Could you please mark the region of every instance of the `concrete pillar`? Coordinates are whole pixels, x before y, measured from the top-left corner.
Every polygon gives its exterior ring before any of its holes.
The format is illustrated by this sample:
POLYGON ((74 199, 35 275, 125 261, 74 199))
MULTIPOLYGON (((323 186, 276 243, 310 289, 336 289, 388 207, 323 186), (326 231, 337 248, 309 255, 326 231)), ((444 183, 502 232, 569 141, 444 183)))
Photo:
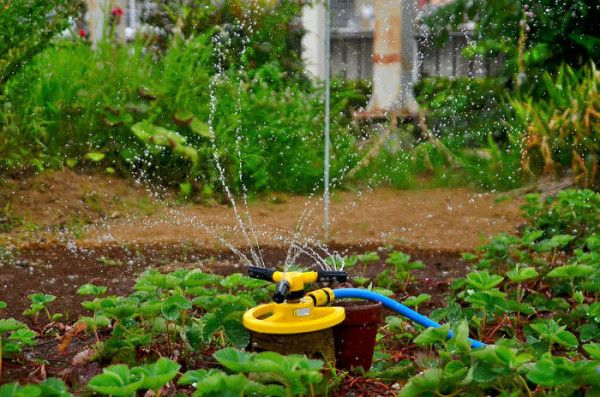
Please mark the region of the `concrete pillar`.
POLYGON ((414 38, 416 9, 416 0, 375 0, 375 27, 373 37, 373 93, 368 108, 368 113, 381 113, 392 111, 412 114, 416 112, 417 105, 412 92, 415 76, 414 70, 417 61, 416 46, 414 38))
POLYGON ((314 4, 305 6, 302 11, 302 22, 306 32, 302 40, 302 57, 305 63, 307 72, 314 77, 322 80, 325 76, 326 67, 329 67, 329 61, 324 59, 325 48, 324 45, 324 40, 326 17, 325 1, 316 1, 314 4))

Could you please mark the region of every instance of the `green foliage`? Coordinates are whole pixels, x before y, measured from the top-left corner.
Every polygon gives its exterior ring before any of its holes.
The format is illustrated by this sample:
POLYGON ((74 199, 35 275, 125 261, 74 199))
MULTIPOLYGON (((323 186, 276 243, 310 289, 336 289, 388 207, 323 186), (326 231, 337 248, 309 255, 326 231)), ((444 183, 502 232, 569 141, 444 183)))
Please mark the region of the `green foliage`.
POLYGON ((144 366, 133 368, 131 373, 136 373, 141 375, 143 380, 141 386, 142 389, 146 389, 154 391, 155 393, 162 387, 172 380, 179 373, 180 365, 173 361, 165 358, 161 358, 156 363, 148 364, 144 366))
POLYGON ((524 215, 529 222, 529 229, 538 230, 543 234, 537 237, 543 236, 549 237, 561 234, 577 237, 573 242, 574 246, 581 247, 585 242, 587 237, 600 233, 600 194, 590 190, 580 189, 561 190, 555 197, 549 197, 543 200, 539 194, 531 194, 526 196, 526 203, 523 207, 524 215))
POLYGON ((266 385, 277 384, 284 388, 285 392, 277 395, 303 395, 314 394, 314 388, 324 380, 321 371, 323 367, 323 361, 309 359, 305 356, 295 355, 283 356, 277 353, 272 352, 248 353, 231 348, 217 351, 214 356, 222 366, 235 373, 246 373, 250 379, 255 379, 266 385))
POLYGON ((101 286, 97 286, 93 284, 84 284, 78 288, 77 293, 81 295, 86 295, 99 296, 105 294, 107 291, 107 287, 101 286))
MULTIPOLYGON (((445 326, 424 329, 398 316, 388 317, 380 330, 374 366, 364 377, 401 385, 398 395, 409 396, 449 395, 547 395, 576 396, 597 391, 600 387, 597 375, 600 360, 600 304, 597 300, 600 281, 600 242, 594 217, 600 209, 593 193, 585 191, 566 191, 541 202, 537 196, 531 196, 525 209, 531 220, 521 235, 500 234, 475 252, 464 256, 471 266, 465 277, 453 281, 446 296, 447 304, 433 311, 431 317, 445 326), (484 348, 471 349, 470 336, 488 343, 484 348), (580 222, 581 233, 570 235, 572 222, 580 222)), ((297 355, 285 356, 272 352, 249 352, 232 346, 247 347, 248 336, 240 321, 243 310, 270 299, 268 283, 236 274, 225 277, 184 269, 165 274, 150 269, 139 277, 131 294, 125 297, 107 296, 105 288, 87 284, 80 287, 78 292, 93 298, 81 304, 94 314, 77 320, 95 330, 97 339, 95 359, 102 365, 110 361, 125 363, 106 367, 89 382, 88 389, 102 395, 129 396, 150 390, 157 395, 176 384, 195 396, 252 395, 286 396, 327 394, 342 380, 327 380, 322 374, 324 362, 297 355), (179 376, 180 368, 194 368, 179 376)), ((397 251, 391 251, 386 259, 388 275, 373 290, 392 296, 407 296, 405 289, 414 286, 412 272, 424 265, 397 251)), ((15 319, 0 320, 3 347, 18 360, 17 349, 30 346, 37 335, 15 319)), ((41 386, 19 386, 14 384, 1 387, 0 396, 44 395, 41 386)), ((376 252, 354 256, 350 262, 373 263, 380 259, 376 252)), ((404 299, 405 304, 416 307, 432 298, 426 293, 404 299)), ((34 301, 45 305, 52 301, 51 295, 35 294, 34 301)))
POLYGON ((570 166, 578 184, 584 187, 597 187, 600 183, 599 164, 600 146, 600 72, 593 63, 577 71, 563 64, 555 75, 545 72, 541 80, 542 89, 545 95, 540 100, 531 95, 517 96, 510 101, 519 119, 525 126, 524 143, 522 157, 522 165, 523 171, 531 173, 542 171, 549 174, 570 166))
MULTIPOLYGON (((184 186, 188 196, 222 188, 215 162, 215 155, 224 169, 225 182, 235 192, 241 191, 240 172, 249 192, 272 190, 299 192, 311 192, 322 177, 322 138, 320 132, 322 121, 321 89, 294 79, 276 63, 266 63, 254 68, 225 68, 221 76, 215 76, 213 32, 185 39, 174 39, 159 59, 145 56, 146 46, 143 42, 116 48, 110 43, 102 43, 96 52, 81 42, 61 42, 41 54, 7 86, 6 144, 0 144, 0 167, 6 171, 31 166, 41 169, 67 163, 101 167, 110 167, 119 173, 146 178, 166 185, 184 186), (211 93, 214 93, 213 112, 211 117, 211 93)), ((332 138, 335 155, 332 165, 333 176, 353 162, 353 138, 341 128, 347 121, 345 109, 348 103, 341 100, 333 106, 332 138)), ((340 98, 349 97, 351 91, 341 88, 340 98)))
POLYGON ((505 90, 503 80, 487 78, 469 78, 461 77, 456 79, 442 78, 424 78, 414 88, 417 100, 427 115, 428 126, 435 135, 446 139, 451 147, 475 147, 486 146, 488 136, 492 136, 495 140, 506 142, 509 133, 511 116, 503 98, 505 90))
POLYGON ((301 77, 303 65, 301 59, 301 39, 304 32, 297 20, 300 16, 302 5, 309 2, 265 1, 250 2, 238 0, 228 0, 217 2, 202 0, 194 3, 178 0, 159 1, 155 0, 156 6, 155 12, 147 16, 148 22, 154 25, 164 27, 169 33, 189 38, 210 32, 216 28, 220 30, 221 37, 227 40, 227 45, 231 50, 226 58, 228 67, 235 68, 241 66, 258 67, 270 63, 279 63, 284 70, 297 78, 301 77))
POLYGON ((411 256, 398 251, 395 251, 390 253, 386 260, 386 264, 392 266, 392 268, 387 268, 377 276, 377 284, 385 288, 388 288, 392 286, 402 286, 403 290, 406 290, 408 283, 415 277, 411 274, 414 270, 423 269, 425 265, 420 261, 411 261, 411 256))
POLYGON ((107 395, 119 397, 128 397, 134 395, 140 388, 141 390, 144 380, 144 374, 140 371, 133 372, 126 365, 120 364, 104 368, 102 374, 94 376, 89 382, 88 387, 91 390, 102 395, 107 395))
POLYGON ((11 0, 0 4, 2 8, 0 12, 0 57, 0 96, 2 87, 8 80, 16 75, 23 66, 30 62, 33 57, 47 46, 54 36, 64 30, 68 25, 68 17, 74 14, 77 9, 77 2, 62 0, 11 0))
POLYGON ((37 385, 31 384, 22 386, 17 383, 6 384, 0 387, 0 397, 72 397, 63 381, 55 378, 49 378, 37 385))
POLYGON ((562 192, 541 202, 538 196, 531 196, 525 208, 529 223, 521 236, 504 234, 497 236, 474 254, 465 255, 472 268, 465 278, 456 280, 452 284, 447 306, 435 310, 430 317, 440 322, 459 325, 452 329, 455 337, 448 339, 450 325, 421 331, 408 329, 401 321, 391 322, 384 328, 382 340, 389 345, 388 333, 392 333, 405 341, 407 330, 413 335, 413 343, 424 348, 435 347, 413 360, 410 375, 401 375, 407 382, 398 394, 405 396, 445 395, 488 395, 498 392, 502 395, 558 395, 573 396, 597 390, 600 385, 597 378, 600 354, 600 305, 597 301, 598 289, 594 286, 599 276, 598 260, 600 252, 595 230, 598 223, 595 217, 600 211, 593 192, 572 190, 562 192), (469 328, 479 340, 494 344, 484 348, 471 350, 466 340, 469 328))
MULTIPOLYGON (((249 341, 249 334, 241 322, 242 313, 262 300, 269 299, 269 293, 265 288, 266 282, 235 274, 225 277, 203 273, 197 270, 193 271, 180 270, 166 274, 151 270, 141 275, 134 286, 135 292, 126 297, 107 296, 103 297, 92 294, 94 300, 82 302, 82 306, 91 311, 94 315, 81 317, 78 321, 86 324, 96 335, 98 357, 121 362, 135 363, 137 349, 170 353, 174 351, 180 351, 189 354, 196 353, 212 345, 221 346, 233 345, 246 348, 249 341), (101 341, 97 330, 111 327, 109 338, 101 341)), ((80 287, 80 291, 93 292, 95 286, 85 285, 80 287)))
POLYGON ((532 1, 526 0, 517 1, 507 0, 456 0, 440 8, 424 19, 432 31, 432 35, 440 44, 448 38, 448 29, 455 30, 466 21, 473 21, 475 25, 472 44, 467 48, 466 55, 473 56, 477 54, 486 57, 502 55, 506 58, 504 74, 513 76, 518 70, 519 57, 522 56, 527 67, 533 71, 531 81, 535 80, 537 70, 544 68, 554 69, 564 62, 581 67, 589 60, 600 61, 600 41, 597 36, 596 27, 600 11, 592 0, 577 0, 558 4, 551 0, 532 1), (521 49, 519 40, 522 33, 526 39, 526 47, 521 49))

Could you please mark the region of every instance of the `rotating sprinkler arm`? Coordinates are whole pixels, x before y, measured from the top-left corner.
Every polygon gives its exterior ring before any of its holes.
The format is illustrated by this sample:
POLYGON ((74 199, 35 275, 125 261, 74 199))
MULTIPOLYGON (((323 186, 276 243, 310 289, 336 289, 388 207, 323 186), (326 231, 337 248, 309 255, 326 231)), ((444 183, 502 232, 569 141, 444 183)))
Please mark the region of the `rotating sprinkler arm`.
POLYGON ((304 288, 306 284, 317 282, 330 282, 334 281, 343 282, 347 280, 347 274, 343 271, 328 271, 324 270, 320 271, 298 272, 298 271, 287 272, 273 271, 275 270, 256 267, 250 267, 248 273, 250 277, 276 282, 277 284, 275 293, 272 300, 277 303, 282 303, 286 300, 293 301, 297 301, 306 295, 304 288))

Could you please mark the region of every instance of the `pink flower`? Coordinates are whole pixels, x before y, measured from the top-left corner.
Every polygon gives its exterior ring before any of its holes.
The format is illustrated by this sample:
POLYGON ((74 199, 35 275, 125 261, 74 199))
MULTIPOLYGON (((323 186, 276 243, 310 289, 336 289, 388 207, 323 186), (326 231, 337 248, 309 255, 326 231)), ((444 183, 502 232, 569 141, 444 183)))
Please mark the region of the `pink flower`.
POLYGON ((120 7, 114 7, 111 11, 112 15, 116 17, 120 17, 124 15, 124 10, 120 7))

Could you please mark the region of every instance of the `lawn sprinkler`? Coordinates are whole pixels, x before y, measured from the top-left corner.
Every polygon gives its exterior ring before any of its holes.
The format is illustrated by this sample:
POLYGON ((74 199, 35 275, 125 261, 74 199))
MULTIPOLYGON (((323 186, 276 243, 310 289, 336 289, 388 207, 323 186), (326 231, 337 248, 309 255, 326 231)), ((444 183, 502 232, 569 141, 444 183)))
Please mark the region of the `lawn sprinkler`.
MULTIPOLYGON (((294 271, 284 272, 264 268, 250 267, 248 273, 250 277, 270 281, 277 283, 272 302, 257 306, 246 311, 243 316, 243 324, 251 333, 251 344, 253 349, 259 351, 269 350, 285 354, 305 354, 310 357, 322 357, 332 362, 336 361, 336 366, 341 369, 350 369, 361 366, 367 371, 371 365, 378 325, 381 320, 381 311, 383 306, 425 327, 441 328, 441 325, 392 299, 370 290, 354 288, 322 288, 306 293, 305 285, 320 282, 346 282, 347 274, 343 271, 331 271, 327 270, 303 272, 294 271), (371 302, 359 301, 339 301, 348 298, 365 300, 371 302)), ((470 339, 472 348, 479 348, 486 345, 481 342, 470 339)), ((447 337, 453 337, 451 331, 447 337)))

